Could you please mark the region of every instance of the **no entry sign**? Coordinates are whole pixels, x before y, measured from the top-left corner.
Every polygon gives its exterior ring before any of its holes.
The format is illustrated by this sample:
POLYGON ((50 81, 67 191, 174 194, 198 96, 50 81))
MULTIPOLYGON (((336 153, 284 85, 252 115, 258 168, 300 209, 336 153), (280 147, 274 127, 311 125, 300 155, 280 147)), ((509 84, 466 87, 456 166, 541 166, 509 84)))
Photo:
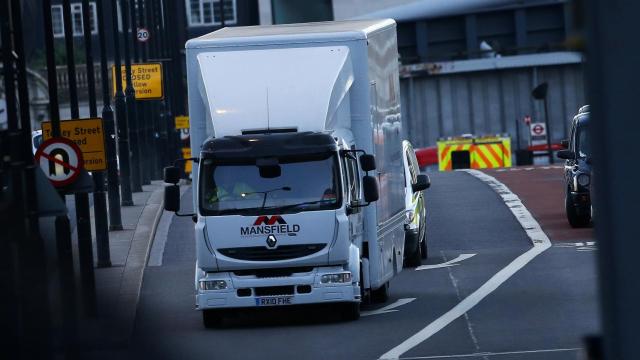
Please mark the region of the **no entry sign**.
POLYGON ((38 149, 34 158, 35 162, 55 187, 61 187, 66 186, 74 182, 80 174, 83 167, 83 162, 82 153, 79 147, 72 141, 66 138, 56 137, 45 141, 38 149))

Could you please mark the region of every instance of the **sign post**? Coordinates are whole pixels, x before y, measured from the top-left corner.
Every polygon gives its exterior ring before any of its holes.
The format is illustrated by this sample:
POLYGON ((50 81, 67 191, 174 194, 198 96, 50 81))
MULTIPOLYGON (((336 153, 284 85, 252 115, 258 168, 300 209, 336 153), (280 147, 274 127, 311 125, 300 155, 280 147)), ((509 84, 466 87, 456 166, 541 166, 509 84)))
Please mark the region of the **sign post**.
POLYGON ((64 187, 73 183, 78 177, 83 167, 83 162, 82 153, 79 147, 72 141, 66 138, 60 137, 55 137, 45 141, 41 145, 38 149, 34 157, 35 162, 55 187, 64 187))
MULTIPOLYGON (((131 78, 135 92, 135 100, 162 100, 164 97, 163 88, 162 63, 145 63, 143 64, 131 64, 131 78)), ((112 66, 113 96, 115 97, 116 93, 115 74, 116 70, 115 66, 112 66)), ((121 66, 121 79, 125 80, 126 76, 126 70, 125 66, 121 66)), ((126 86, 124 88, 126 91, 126 86)))
MULTIPOLYGON (((105 147, 105 141, 102 118, 89 118, 87 119, 79 119, 60 121, 61 136, 70 140, 81 150, 84 161, 84 168, 88 171, 103 171, 107 169, 107 163, 105 147)), ((53 134, 52 127, 50 122, 42 122, 43 141, 53 138, 53 134)))

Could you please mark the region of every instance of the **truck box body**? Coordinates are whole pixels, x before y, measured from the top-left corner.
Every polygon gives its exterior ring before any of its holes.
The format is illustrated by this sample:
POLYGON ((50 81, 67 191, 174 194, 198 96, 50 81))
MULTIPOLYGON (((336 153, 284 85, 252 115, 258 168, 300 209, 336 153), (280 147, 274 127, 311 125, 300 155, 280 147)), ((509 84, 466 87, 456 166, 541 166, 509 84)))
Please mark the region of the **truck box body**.
MULTIPOLYGON (((200 163, 193 166, 194 208, 199 210, 196 231, 197 266, 196 285, 204 279, 221 279, 233 285, 225 291, 198 291, 198 308, 257 306, 260 290, 282 286, 312 285, 311 294, 294 293, 293 303, 360 301, 359 288, 377 290, 401 269, 404 249, 404 177, 402 161, 402 122, 400 106, 396 32, 393 20, 362 20, 354 21, 226 28, 190 41, 186 44, 191 147, 193 154, 201 154, 200 163), (200 184, 201 179, 209 179, 216 164, 225 164, 226 159, 273 158, 325 151, 340 154, 357 149, 376 156, 377 169, 372 172, 379 184, 379 200, 366 207, 352 206, 349 202, 361 198, 360 177, 365 172, 347 168, 349 161, 337 156, 336 160, 315 158, 300 171, 295 163, 281 163, 282 177, 303 178, 310 189, 321 186, 325 168, 331 167, 343 180, 335 186, 343 191, 337 195, 340 208, 323 208, 312 211, 270 212, 265 205, 281 196, 298 191, 302 185, 242 193, 243 197, 259 193, 264 195, 263 211, 233 214, 206 210, 202 200, 209 196, 206 189, 213 185, 200 184), (350 270, 353 281, 352 288, 334 286, 332 291, 322 288, 317 276, 336 269, 350 270), (235 292, 239 288, 251 288, 251 296, 239 298, 235 292), (269 250, 264 243, 272 240, 271 235, 277 240, 277 248, 269 250), (269 275, 282 271, 286 276, 259 276, 261 271, 269 275), (200 174, 200 168, 211 167, 205 175, 200 174), (347 179, 349 173, 355 180, 347 179)), ((236 178, 251 179, 251 168, 236 166, 236 178)), ((266 176, 264 182, 282 185, 266 176)))

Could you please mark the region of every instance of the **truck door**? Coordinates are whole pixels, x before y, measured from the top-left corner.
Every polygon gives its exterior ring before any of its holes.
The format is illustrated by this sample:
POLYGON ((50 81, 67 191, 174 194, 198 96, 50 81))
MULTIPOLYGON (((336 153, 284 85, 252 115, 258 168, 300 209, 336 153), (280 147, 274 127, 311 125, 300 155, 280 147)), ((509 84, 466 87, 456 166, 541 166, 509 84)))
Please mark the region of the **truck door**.
MULTIPOLYGON (((355 156, 351 154, 347 154, 343 159, 343 163, 347 180, 348 192, 347 190, 348 201, 351 202, 360 203, 362 194, 361 193, 361 179, 359 171, 359 166, 355 156)), ((356 244, 361 245, 364 231, 364 224, 362 207, 354 207, 352 213, 349 217, 349 227, 350 239, 356 244)))

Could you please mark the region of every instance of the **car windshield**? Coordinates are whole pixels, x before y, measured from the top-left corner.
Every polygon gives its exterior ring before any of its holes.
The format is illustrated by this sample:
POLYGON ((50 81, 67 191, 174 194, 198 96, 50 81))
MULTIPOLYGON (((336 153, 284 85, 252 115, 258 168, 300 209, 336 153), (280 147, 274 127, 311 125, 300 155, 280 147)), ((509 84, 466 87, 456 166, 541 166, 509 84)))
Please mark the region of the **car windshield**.
POLYGON ((255 164, 255 160, 232 163, 217 164, 211 159, 203 159, 201 173, 201 210, 204 215, 213 215, 234 214, 251 215, 275 213, 288 213, 302 211, 333 209, 339 207, 341 199, 340 192, 339 169, 336 155, 331 153, 317 156, 312 159, 292 159, 282 158, 278 159, 280 171, 269 174, 255 164))
POLYGON ((587 124, 583 124, 577 127, 577 135, 576 150, 579 157, 585 158, 591 156, 591 148, 589 132, 587 124))

